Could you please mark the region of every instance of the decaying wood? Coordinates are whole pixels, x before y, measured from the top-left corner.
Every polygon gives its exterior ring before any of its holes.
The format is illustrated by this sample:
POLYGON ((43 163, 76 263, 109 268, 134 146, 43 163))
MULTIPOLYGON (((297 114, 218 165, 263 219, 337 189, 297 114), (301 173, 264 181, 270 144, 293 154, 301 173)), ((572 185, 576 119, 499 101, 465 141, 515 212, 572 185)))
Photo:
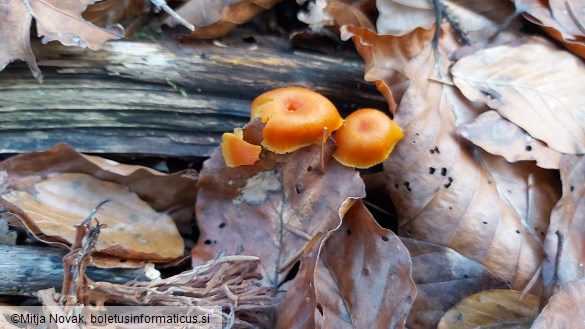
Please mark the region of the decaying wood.
MULTIPOLYGON (((45 247, 28 246, 0 245, 0 295, 18 295, 31 296, 39 290, 55 287, 57 291, 61 289, 63 281, 63 268, 62 259, 67 251, 61 249, 45 247)), ((147 280, 142 269, 102 269, 91 267, 87 269, 87 275, 95 281, 102 281, 123 284, 131 280, 147 280)))
POLYGON ((18 153, 44 149, 58 143, 67 143, 84 152, 119 154, 143 154, 173 156, 208 156, 220 140, 221 133, 245 124, 248 120, 250 102, 254 97, 267 90, 280 86, 299 85, 311 88, 330 98, 344 112, 363 106, 386 108, 385 103, 374 87, 363 83, 363 65, 359 59, 334 58, 305 53, 259 48, 254 50, 217 47, 213 45, 182 46, 122 41, 109 43, 99 52, 53 44, 45 45, 34 44, 34 51, 44 75, 44 84, 38 84, 24 65, 13 63, 0 74, 0 153, 18 153))

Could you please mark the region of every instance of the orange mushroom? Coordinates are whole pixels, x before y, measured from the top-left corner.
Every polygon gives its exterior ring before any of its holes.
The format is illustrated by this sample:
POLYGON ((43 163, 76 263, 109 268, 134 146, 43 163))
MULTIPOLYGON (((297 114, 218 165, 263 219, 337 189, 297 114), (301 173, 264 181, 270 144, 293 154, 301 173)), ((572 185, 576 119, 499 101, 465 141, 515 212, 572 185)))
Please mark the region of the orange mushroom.
POLYGON ((260 95, 251 104, 251 118, 260 118, 266 125, 263 131, 263 138, 262 145, 271 151, 280 154, 292 152, 302 147, 314 144, 320 144, 342 125, 343 121, 334 104, 325 97, 309 89, 298 87, 287 87, 272 90, 260 95))
POLYGON ((241 128, 236 128, 233 133, 224 133, 222 136, 222 145, 221 143, 223 157, 225 162, 228 167, 236 167, 244 165, 252 165, 259 160, 259 156, 261 151, 261 146, 255 145, 247 142, 243 140, 243 132, 241 128))
POLYGON ((395 145, 403 136, 403 132, 401 128, 385 114, 378 110, 366 108, 355 111, 346 118, 344 124, 335 134, 333 138, 337 144, 337 148, 333 155, 336 160, 342 164, 350 167, 361 168, 369 168, 386 160, 395 145))

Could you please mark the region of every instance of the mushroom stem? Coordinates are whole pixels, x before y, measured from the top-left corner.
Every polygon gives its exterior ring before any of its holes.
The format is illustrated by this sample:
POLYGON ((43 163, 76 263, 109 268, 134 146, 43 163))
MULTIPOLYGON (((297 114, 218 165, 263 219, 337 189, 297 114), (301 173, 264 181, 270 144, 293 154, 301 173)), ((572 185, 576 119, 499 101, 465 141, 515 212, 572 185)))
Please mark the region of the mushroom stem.
POLYGON ((324 149, 325 143, 327 139, 328 135, 327 133, 328 129, 329 128, 325 127, 323 129, 321 143, 320 162, 320 167, 322 174, 325 174, 325 168, 324 153, 324 149))

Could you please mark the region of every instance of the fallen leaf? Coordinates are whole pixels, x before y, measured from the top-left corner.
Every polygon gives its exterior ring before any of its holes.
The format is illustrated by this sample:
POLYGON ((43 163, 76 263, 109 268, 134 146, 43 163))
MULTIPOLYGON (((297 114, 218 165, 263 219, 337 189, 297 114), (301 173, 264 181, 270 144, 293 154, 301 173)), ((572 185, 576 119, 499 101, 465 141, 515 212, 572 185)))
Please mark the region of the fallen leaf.
MULTIPOLYGON (((235 27, 249 21, 257 14, 270 8, 282 0, 224 0, 220 1, 212 0, 191 0, 185 2, 185 4, 175 11, 177 14, 190 23, 197 27, 195 31, 191 33, 191 37, 198 38, 210 39, 222 37, 228 33, 235 27)), ((165 24, 173 27, 177 24, 171 16, 165 20, 165 24)))
POLYGON ((442 329, 486 328, 529 328, 532 322, 538 314, 538 297, 529 294, 525 296, 523 300, 520 300, 521 291, 496 289, 481 292, 467 297, 446 313, 441 320, 437 328, 442 329))
POLYGON ((377 21, 377 30, 379 34, 404 35, 418 28, 429 30, 435 21, 435 13, 432 1, 428 0, 380 0, 376 2, 379 13, 377 21))
POLYGON ((0 72, 11 62, 15 60, 22 60, 26 62, 33 75, 37 80, 42 81, 42 74, 36 63, 36 60, 30 45, 30 34, 31 16, 22 0, 9 0, 0 2, 0 43, 2 46, 0 49, 0 72))
POLYGON ((96 216, 100 223, 108 225, 102 230, 96 245, 96 251, 106 254, 132 259, 144 259, 152 261, 170 261, 183 256, 184 243, 172 219, 169 215, 155 211, 135 194, 120 184, 100 180, 86 174, 65 173, 52 175, 30 187, 35 192, 13 191, 1 195, 7 208, 21 218, 35 235, 43 235, 72 244, 76 238, 75 224, 84 219, 94 207, 104 200, 111 200, 98 210, 96 216))
POLYGON ((412 261, 412 273, 413 279, 416 284, 417 296, 408 315, 407 328, 436 328, 444 313, 464 298, 479 291, 500 288, 506 288, 505 282, 491 274, 479 263, 464 256, 449 248, 426 242, 405 238, 400 238, 409 251, 412 261))
POLYGON ((336 323, 340 320, 346 321, 345 326, 349 328, 404 328, 406 317, 416 294, 416 289, 411 277, 411 262, 407 249, 393 232, 378 225, 361 201, 356 201, 343 218, 342 223, 325 242, 320 255, 324 265, 322 269, 330 272, 335 290, 320 290, 320 281, 316 281, 318 302, 325 295, 341 296, 339 304, 346 307, 349 319, 324 303, 322 304, 324 325, 334 318, 336 323))
POLYGON ((50 149, 40 152, 31 152, 12 157, 0 163, 0 173, 5 172, 4 176, 0 174, 0 190, 1 194, 13 190, 22 190, 35 193, 31 186, 41 181, 52 174, 61 173, 84 173, 105 181, 115 182, 124 185, 152 207, 156 212, 167 212, 174 218, 183 234, 190 234, 190 230, 196 193, 196 185, 197 173, 192 170, 188 170, 167 175, 145 167, 124 165, 113 161, 94 156, 88 156, 79 153, 69 146, 64 144, 59 144, 50 149))
POLYGON ((468 140, 492 154, 504 157, 507 161, 512 162, 527 160, 534 160, 539 167, 547 169, 558 169, 560 160, 562 154, 548 147, 542 141, 532 138, 526 131, 504 118, 496 110, 490 110, 479 115, 474 121, 457 127, 459 133, 468 140))
MULTIPOLYGON (((192 250, 193 263, 198 264, 214 257, 221 251, 240 252, 260 257, 262 261, 260 265, 261 271, 268 286, 276 287, 284 277, 281 272, 289 267, 310 240, 320 232, 327 232, 338 226, 341 220, 339 214, 342 204, 349 198, 363 197, 365 193, 363 182, 355 170, 341 165, 331 157, 334 143, 330 139, 324 147, 325 173, 320 170, 320 146, 314 145, 302 148, 292 153, 281 155, 266 151, 261 154, 260 159, 255 165, 227 168, 219 148, 215 150, 210 159, 205 162, 198 180, 199 189, 196 208, 197 223, 201 232, 198 243, 192 250)), ((258 146, 262 137, 262 128, 258 120, 253 120, 244 130, 244 140, 258 146)))
MULTIPOLYGON (((373 1, 369 0, 317 0, 308 2, 307 11, 299 11, 298 16, 299 20, 309 25, 315 31, 327 26, 335 26, 337 30, 342 26, 347 25, 351 25, 355 27, 361 27, 374 30, 374 26, 368 17, 368 13, 371 9, 373 1)), ((296 1, 303 3, 308 1, 296 1)))
POLYGON ((60 41, 64 45, 69 46, 86 47, 93 50, 99 49, 108 40, 123 38, 124 34, 123 28, 118 25, 108 28, 100 28, 84 20, 81 15, 87 6, 95 2, 95 0, 74 1, 50 0, 28 0, 32 16, 36 19, 37 33, 42 37, 42 42, 45 43, 56 40, 60 41))
POLYGON ((544 249, 547 256, 543 264, 543 278, 546 290, 545 294, 550 297, 556 287, 565 287, 570 281, 585 277, 585 172, 585 156, 574 156, 564 155, 561 160, 560 170, 562 185, 562 197, 552 211, 550 226, 545 239, 544 249))
MULTIPOLYGON (((405 135, 384 165, 388 191, 396 207, 399 218, 399 233, 408 237, 430 242, 451 248, 465 256, 479 262, 491 272, 507 281, 514 287, 524 287, 539 267, 542 256, 541 246, 527 225, 523 225, 522 208, 515 209, 506 195, 502 194, 494 176, 478 158, 482 156, 456 134, 454 107, 471 106, 456 102, 459 96, 454 87, 430 80, 435 71, 435 61, 431 47, 427 48, 410 63, 406 70, 407 76, 412 81, 398 109, 395 121, 404 129, 405 135)), ((536 214, 530 211, 532 222, 544 224, 548 221, 547 213, 536 214)), ((522 192, 525 199, 528 193, 548 193, 548 188, 541 192, 537 186, 522 192)), ((527 185, 525 177, 520 176, 515 179, 522 187, 527 185)), ((444 71, 448 65, 443 57, 441 67, 444 71)))
POLYGON ((572 154, 585 154, 585 115, 583 115, 585 87, 581 82, 585 76, 585 64, 579 59, 566 52, 544 44, 533 37, 523 44, 518 46, 503 45, 479 51, 458 61, 451 70, 456 85, 469 100, 483 102, 495 109, 503 116, 528 132, 531 136, 544 142, 550 147, 560 152, 572 154), (552 67, 549 63, 556 63, 552 67))
POLYGON ((576 38, 581 37, 585 37, 585 13, 583 4, 581 1, 573 0, 549 0, 548 3, 552 16, 555 20, 562 28, 562 30, 576 38))
POLYGON ((375 82, 378 89, 386 99, 389 105, 391 113, 394 114, 396 109, 396 105, 401 98, 408 85, 408 79, 405 75, 404 71, 407 63, 415 56, 419 54, 427 43, 432 39, 434 33, 434 29, 427 30, 419 28, 403 36, 399 36, 379 35, 370 29, 351 26, 345 26, 341 28, 341 39, 346 40, 352 38, 357 49, 365 62, 365 74, 364 79, 367 81, 375 82))
POLYGON ((548 303, 532 324, 532 329, 550 329, 573 328, 583 328, 585 323, 585 311, 583 297, 585 294, 585 280, 582 278, 570 282, 556 293, 549 299, 548 303))

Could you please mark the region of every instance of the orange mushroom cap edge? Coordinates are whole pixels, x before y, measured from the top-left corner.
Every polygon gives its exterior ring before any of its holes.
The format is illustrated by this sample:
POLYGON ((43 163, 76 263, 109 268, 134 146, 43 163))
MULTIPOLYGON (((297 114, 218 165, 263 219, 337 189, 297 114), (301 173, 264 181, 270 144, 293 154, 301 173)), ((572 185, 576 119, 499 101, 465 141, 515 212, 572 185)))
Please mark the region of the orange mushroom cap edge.
POLYGON ((249 143, 243 140, 243 132, 241 128, 236 128, 233 133, 224 133, 222 136, 222 142, 221 144, 222 152, 226 166, 232 168, 244 165, 253 165, 259 158, 262 149, 261 146, 249 143))

